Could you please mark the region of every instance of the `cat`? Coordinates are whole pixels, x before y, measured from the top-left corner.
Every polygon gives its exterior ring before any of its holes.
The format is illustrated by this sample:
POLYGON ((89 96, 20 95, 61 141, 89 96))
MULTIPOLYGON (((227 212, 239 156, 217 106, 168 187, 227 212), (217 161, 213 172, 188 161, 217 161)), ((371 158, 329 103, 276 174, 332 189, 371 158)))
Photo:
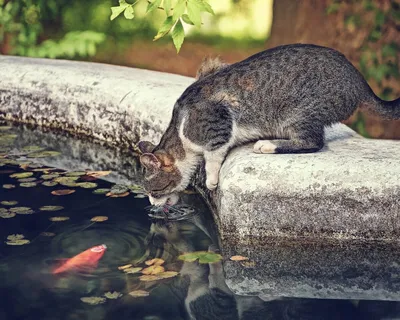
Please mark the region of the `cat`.
POLYGON ((358 106, 365 107, 388 119, 400 119, 400 99, 388 102, 377 97, 359 71, 339 52, 331 48, 308 44, 293 44, 276 47, 256 54, 240 62, 229 65, 218 60, 206 60, 198 71, 197 80, 186 89, 174 105, 171 121, 159 144, 155 146, 145 141, 139 142, 138 147, 143 153, 140 158, 141 164, 146 168, 144 187, 149 194, 150 201, 153 205, 176 204, 179 199, 178 193, 187 187, 197 165, 204 157, 206 176, 206 187, 210 190, 215 190, 218 184, 220 168, 229 150, 237 146, 254 141, 254 152, 263 154, 270 153, 307 153, 319 151, 324 145, 324 127, 348 119, 358 106))

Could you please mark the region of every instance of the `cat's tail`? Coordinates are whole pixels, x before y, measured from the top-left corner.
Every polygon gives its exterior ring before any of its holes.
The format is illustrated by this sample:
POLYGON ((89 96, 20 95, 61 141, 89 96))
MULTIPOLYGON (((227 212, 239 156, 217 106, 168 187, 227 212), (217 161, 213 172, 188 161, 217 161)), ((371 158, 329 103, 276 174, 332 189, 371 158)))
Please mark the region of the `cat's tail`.
POLYGON ((366 108, 370 111, 379 115, 380 117, 391 120, 400 119, 400 98, 396 99, 392 101, 387 101, 383 100, 376 96, 375 96, 373 101, 365 102, 361 105, 366 108))

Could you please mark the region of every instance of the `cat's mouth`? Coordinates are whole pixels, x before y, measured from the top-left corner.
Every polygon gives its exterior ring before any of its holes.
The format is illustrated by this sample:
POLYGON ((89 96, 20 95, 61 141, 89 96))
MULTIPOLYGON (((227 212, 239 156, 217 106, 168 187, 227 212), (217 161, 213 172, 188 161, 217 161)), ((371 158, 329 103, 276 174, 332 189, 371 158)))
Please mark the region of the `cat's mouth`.
POLYGON ((179 197, 177 193, 173 193, 165 195, 156 198, 150 194, 149 195, 149 199, 150 203, 154 206, 160 206, 158 207, 167 206, 172 206, 178 203, 179 199, 179 197))

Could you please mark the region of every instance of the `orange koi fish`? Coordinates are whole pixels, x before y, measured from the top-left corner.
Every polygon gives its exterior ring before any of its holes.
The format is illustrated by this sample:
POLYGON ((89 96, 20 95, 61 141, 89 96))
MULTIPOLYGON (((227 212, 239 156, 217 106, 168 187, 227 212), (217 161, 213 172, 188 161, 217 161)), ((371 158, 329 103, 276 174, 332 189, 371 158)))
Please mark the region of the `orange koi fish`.
POLYGON ((105 252, 108 247, 104 244, 95 246, 69 259, 68 259, 59 266, 52 271, 52 274, 58 274, 74 270, 92 270, 96 268, 100 259, 101 259, 105 252))

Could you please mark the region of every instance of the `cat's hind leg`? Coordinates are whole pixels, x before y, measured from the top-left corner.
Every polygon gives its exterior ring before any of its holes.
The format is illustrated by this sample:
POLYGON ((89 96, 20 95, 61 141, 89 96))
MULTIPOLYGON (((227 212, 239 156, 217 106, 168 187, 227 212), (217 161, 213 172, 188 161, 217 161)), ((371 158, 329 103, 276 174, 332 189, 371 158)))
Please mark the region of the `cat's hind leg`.
POLYGON ((302 125, 298 125, 288 128, 288 133, 289 139, 283 140, 260 140, 255 143, 253 147, 253 152, 262 154, 273 153, 281 154, 284 153, 310 153, 318 151, 324 146, 324 127, 313 124, 304 124, 302 125))

